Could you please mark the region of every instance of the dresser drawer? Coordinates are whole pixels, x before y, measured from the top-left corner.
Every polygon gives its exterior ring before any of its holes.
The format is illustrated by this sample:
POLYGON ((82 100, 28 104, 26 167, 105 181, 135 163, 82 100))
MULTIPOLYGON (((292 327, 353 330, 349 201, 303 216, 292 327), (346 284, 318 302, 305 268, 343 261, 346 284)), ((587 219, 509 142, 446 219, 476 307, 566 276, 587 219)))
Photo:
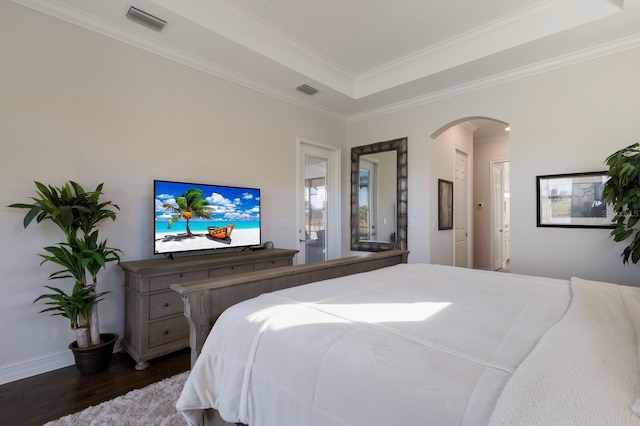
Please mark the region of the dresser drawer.
POLYGON ((234 274, 237 274, 254 271, 253 264, 245 264, 243 265, 235 265, 227 267, 222 268, 218 268, 209 270, 208 278, 215 278, 227 276, 234 274))
POLYGON ((280 267, 284 266, 288 266, 292 263, 287 259, 275 259, 273 260, 260 262, 256 262, 254 265, 254 269, 255 271, 267 269, 280 267))
MULTIPOLYGON (((271 249, 253 252, 249 251, 182 256, 171 259, 156 258, 129 262, 120 262, 120 267, 125 271, 125 321, 123 347, 137 362, 136 369, 147 369, 149 360, 174 351, 189 345, 189 325, 184 313, 184 303, 179 293, 170 289, 171 284, 183 285, 199 281, 212 281, 236 274, 240 274, 273 267, 291 265, 297 250, 271 249)), ((238 293, 238 289, 230 289, 231 294, 238 293)))
POLYGON ((168 319, 154 322, 149 324, 149 347, 151 348, 182 339, 188 338, 188 325, 185 317, 175 317, 168 319))
POLYGON ((151 277, 149 281, 149 292, 167 289, 169 288, 170 284, 177 283, 182 283, 190 281, 199 280, 208 278, 208 273, 207 270, 195 271, 168 275, 151 277))
POLYGON ((184 304, 179 294, 170 290, 170 291, 149 295, 149 320, 152 320, 176 314, 183 312, 184 304))

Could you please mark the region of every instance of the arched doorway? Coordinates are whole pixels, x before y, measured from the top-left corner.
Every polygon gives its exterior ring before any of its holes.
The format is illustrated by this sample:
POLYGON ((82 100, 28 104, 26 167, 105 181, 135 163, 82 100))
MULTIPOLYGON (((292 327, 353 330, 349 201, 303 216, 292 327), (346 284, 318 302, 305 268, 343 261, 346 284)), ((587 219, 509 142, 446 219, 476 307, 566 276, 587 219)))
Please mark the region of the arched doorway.
MULTIPOLYGON (((509 142, 508 124, 503 121, 487 117, 464 117, 449 123, 432 134, 432 145, 430 149, 430 181, 435 195, 438 179, 454 182, 454 223, 459 222, 450 230, 439 230, 434 225, 430 240, 431 262, 488 270, 508 270, 510 241, 509 142), (461 164, 460 153, 466 154, 466 164, 461 164), (461 175, 466 175, 464 179, 459 179, 461 175)), ((433 217, 438 217, 437 195, 430 200, 433 217)))

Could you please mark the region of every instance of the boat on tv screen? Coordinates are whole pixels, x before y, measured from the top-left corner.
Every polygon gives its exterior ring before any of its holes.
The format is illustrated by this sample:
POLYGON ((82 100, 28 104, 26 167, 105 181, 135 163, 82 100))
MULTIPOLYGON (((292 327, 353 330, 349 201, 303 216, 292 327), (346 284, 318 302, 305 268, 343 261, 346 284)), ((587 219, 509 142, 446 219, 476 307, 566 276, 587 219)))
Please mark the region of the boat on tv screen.
POLYGON ((259 246, 261 242, 260 221, 260 189, 250 188, 154 180, 155 208, 154 250, 156 254, 168 254, 181 252, 227 248, 259 246))

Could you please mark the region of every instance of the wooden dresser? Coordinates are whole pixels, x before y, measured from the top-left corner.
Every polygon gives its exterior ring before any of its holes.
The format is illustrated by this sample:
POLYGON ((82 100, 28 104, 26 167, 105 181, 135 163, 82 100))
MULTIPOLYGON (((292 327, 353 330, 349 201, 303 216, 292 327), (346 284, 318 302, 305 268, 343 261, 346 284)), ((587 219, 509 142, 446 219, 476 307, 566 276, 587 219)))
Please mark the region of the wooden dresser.
POLYGON ((147 368, 149 360, 189 346, 189 331, 187 321, 183 313, 184 305, 180 295, 169 288, 172 283, 185 284, 192 281, 218 278, 236 274, 292 265, 296 250, 278 249, 265 249, 254 251, 229 252, 217 254, 188 256, 171 259, 154 259, 119 263, 125 272, 125 333, 122 343, 123 349, 137 361, 136 369, 141 370, 147 368))

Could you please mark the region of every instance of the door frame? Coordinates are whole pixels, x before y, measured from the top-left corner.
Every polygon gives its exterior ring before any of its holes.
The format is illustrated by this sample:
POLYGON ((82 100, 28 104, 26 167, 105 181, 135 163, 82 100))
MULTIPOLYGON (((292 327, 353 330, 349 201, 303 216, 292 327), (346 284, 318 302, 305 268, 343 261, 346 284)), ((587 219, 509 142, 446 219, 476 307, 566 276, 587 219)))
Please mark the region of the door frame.
POLYGON ((327 212, 327 259, 341 258, 341 172, 341 148, 313 141, 309 139, 298 137, 296 145, 296 226, 295 241, 300 252, 296 259, 297 264, 305 264, 304 247, 301 236, 304 228, 304 204, 305 178, 302 174, 302 163, 304 154, 308 154, 313 150, 325 153, 327 160, 327 192, 328 196, 327 203, 328 207, 327 212))

